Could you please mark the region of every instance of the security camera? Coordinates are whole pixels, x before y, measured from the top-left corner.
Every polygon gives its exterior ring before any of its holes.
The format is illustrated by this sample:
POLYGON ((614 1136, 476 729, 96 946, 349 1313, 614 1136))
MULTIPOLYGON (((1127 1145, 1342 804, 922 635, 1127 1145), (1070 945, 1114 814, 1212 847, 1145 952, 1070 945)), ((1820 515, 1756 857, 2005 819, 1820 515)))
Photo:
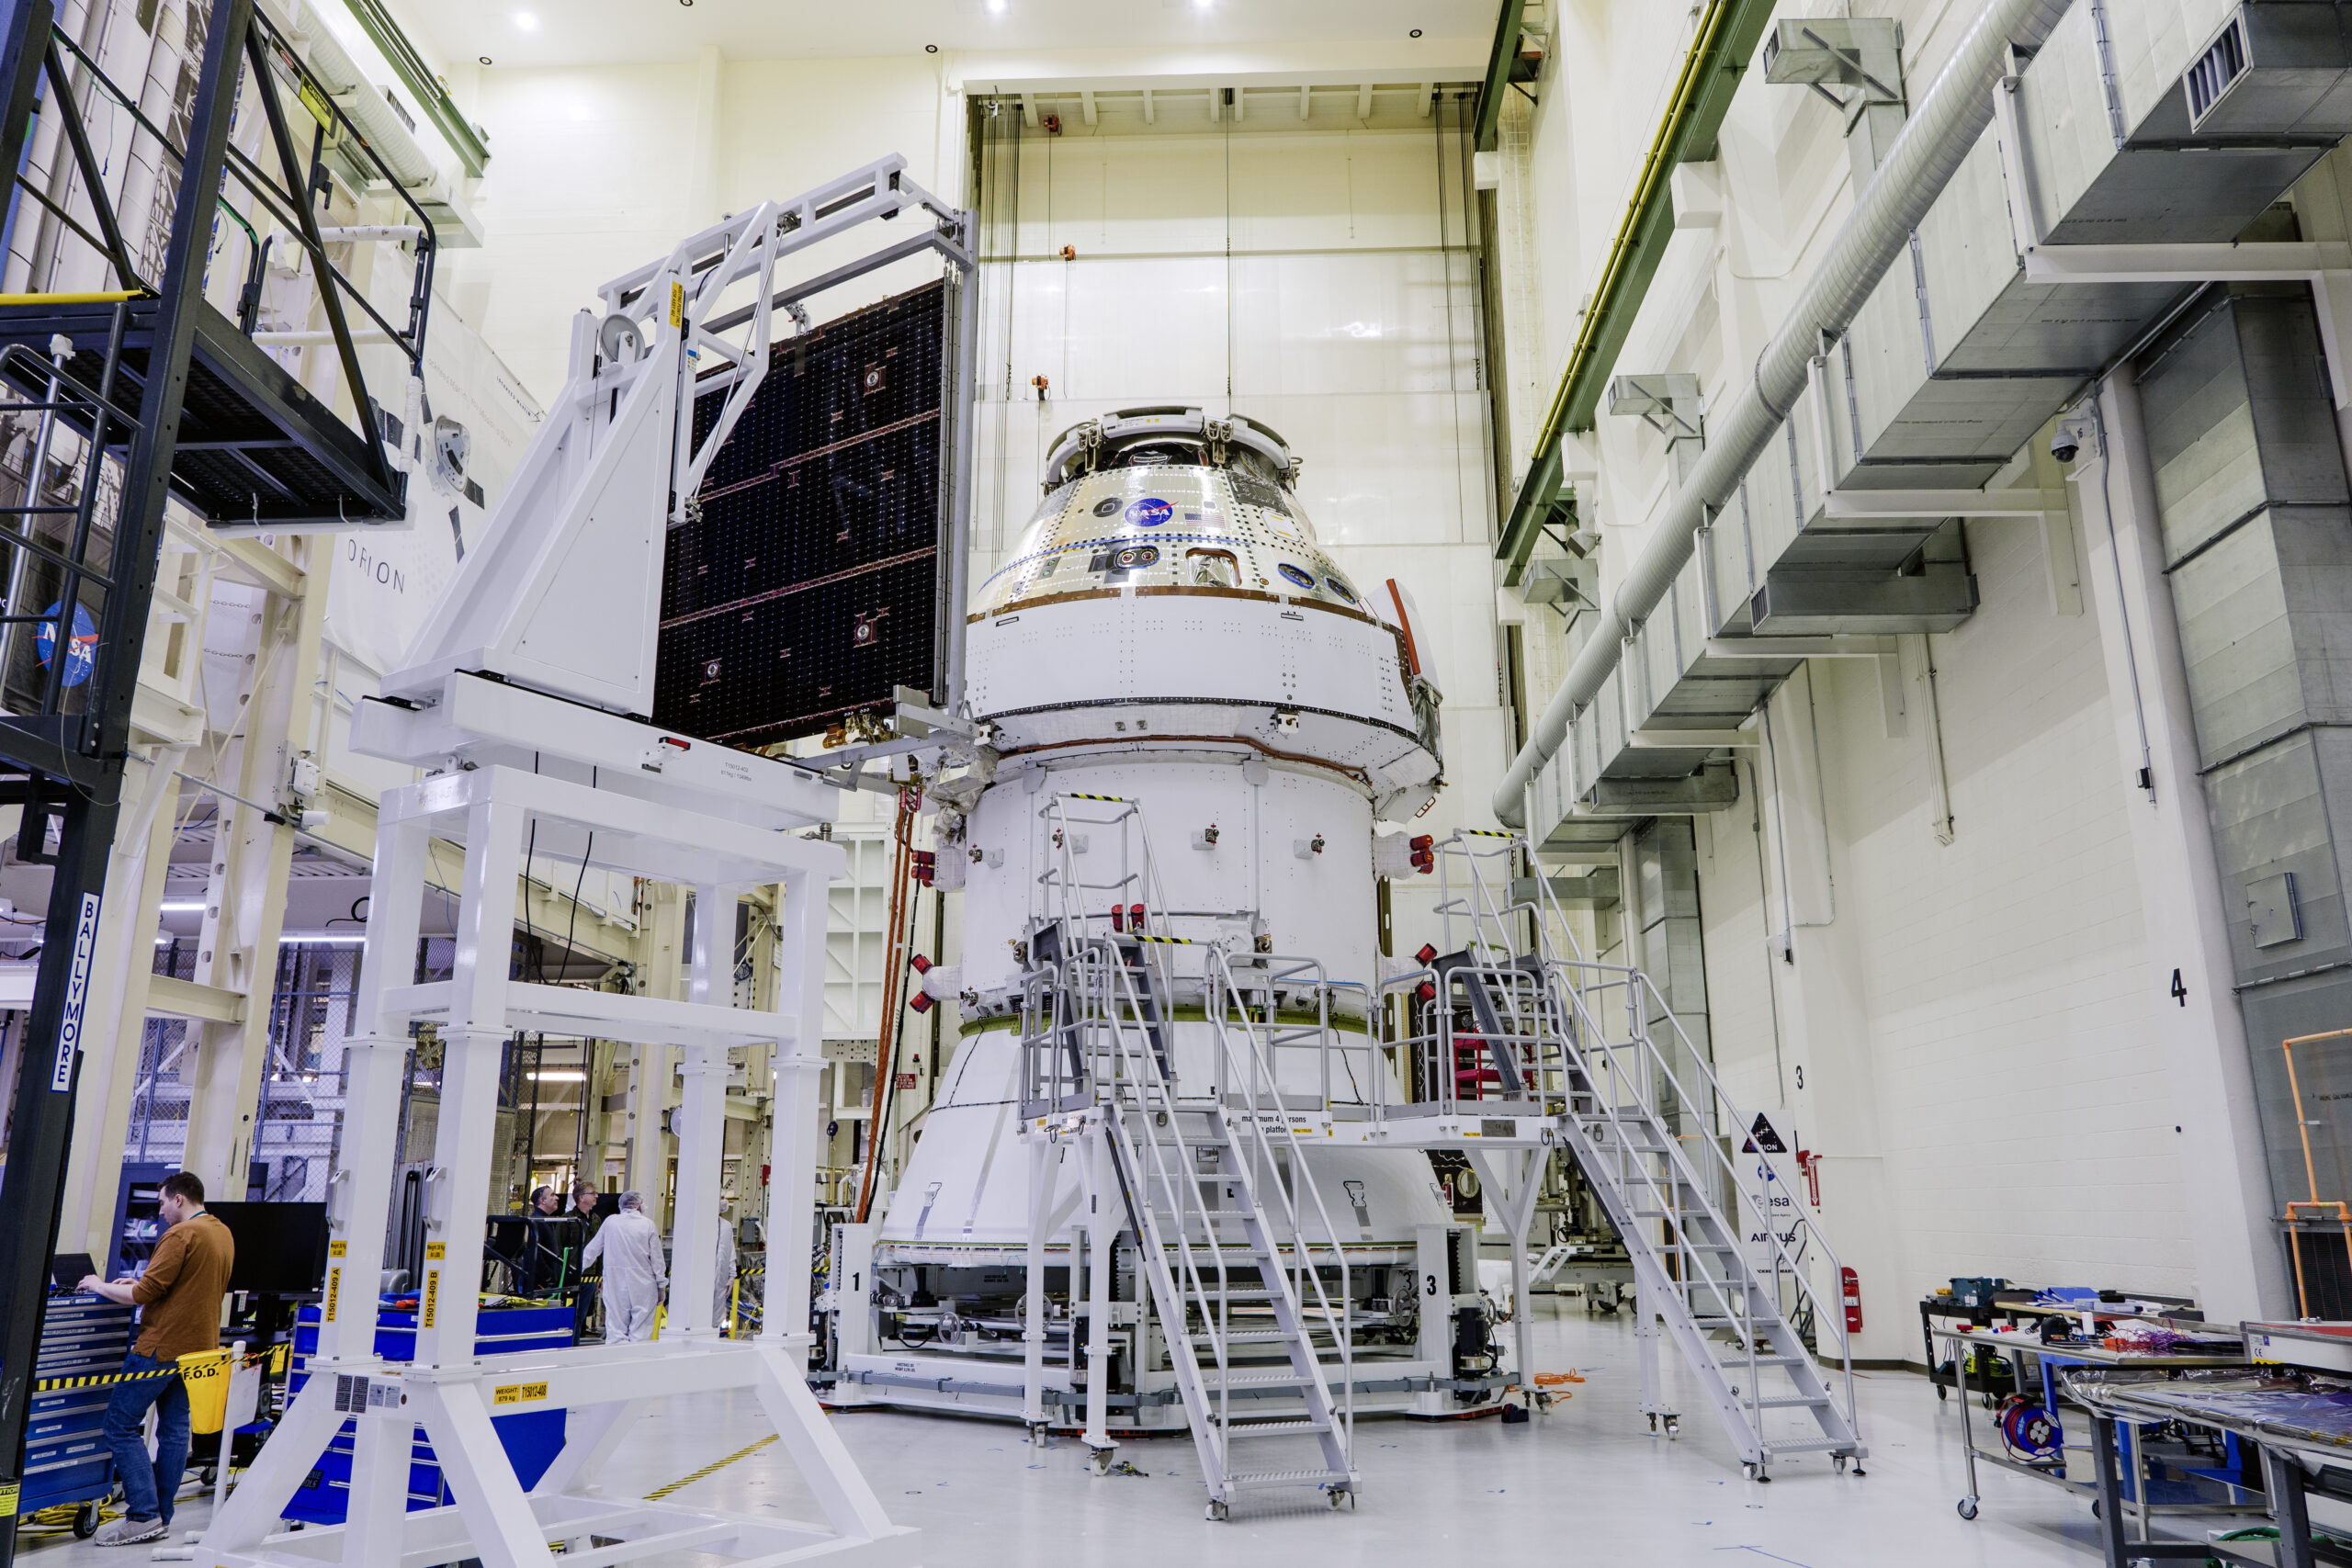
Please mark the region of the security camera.
POLYGON ((2086 416, 2075 415, 2060 421, 2051 438, 2051 450, 2054 458, 2061 463, 2070 463, 2075 458, 2080 449, 2091 440, 2090 423, 2086 416))

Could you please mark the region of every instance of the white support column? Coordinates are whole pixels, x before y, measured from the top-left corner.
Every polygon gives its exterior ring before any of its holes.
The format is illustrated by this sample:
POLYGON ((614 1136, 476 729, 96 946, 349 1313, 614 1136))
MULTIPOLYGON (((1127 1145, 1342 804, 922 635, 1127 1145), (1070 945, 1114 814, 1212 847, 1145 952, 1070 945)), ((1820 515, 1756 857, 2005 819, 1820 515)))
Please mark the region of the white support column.
MULTIPOLYGON (((1430 1366, 1439 1378, 1452 1375, 1452 1325, 1447 1252, 1449 1226, 1426 1224, 1415 1226, 1415 1267, 1412 1278, 1418 1306, 1417 1358, 1430 1366)), ((1425 1393, 1415 1395, 1412 1413, 1427 1416, 1448 1415, 1459 1409, 1447 1393, 1425 1393)))
POLYGON ((2186 994, 2154 1012, 2170 1079, 2199 1301, 2209 1318, 2224 1322, 2292 1314, 2294 1299, 2273 1231, 2269 1182, 2243 1016, 2234 994, 2230 941, 2173 598, 2164 570, 2160 519, 2135 383, 2127 368, 2109 377, 2098 398, 2106 450, 2070 476, 2080 507, 2124 778, 2130 790, 2129 821, 2154 980, 2166 984, 2177 970, 2186 994), (2142 766, 2149 768, 2153 791, 2136 787, 2142 766))
POLYGON ((458 1367, 473 1362, 483 1243, 503 1053, 508 1038, 505 997, 527 812, 502 788, 509 776, 501 769, 466 810, 466 851, 447 1021, 441 1032, 443 1060, 441 1103, 436 1127, 434 1180, 427 1206, 427 1239, 414 1361, 418 1367, 458 1367))
POLYGON ((113 1248, 113 1209, 140 1068, 161 900, 176 823, 179 784, 175 772, 187 750, 170 746, 126 772, 126 786, 138 789, 136 799, 127 802, 103 896, 101 923, 88 995, 75 1118, 59 1228, 60 1247, 87 1250, 103 1268, 113 1248))
MULTIPOLYGON (((345 1537, 353 1545, 341 1568, 401 1568, 415 1423, 404 1411, 395 1414, 367 1414, 356 1419, 345 1537)), ((332 1382, 334 1373, 318 1373, 332 1382)))
MULTIPOLYGON (((245 996, 245 1016, 241 1023, 191 1022, 193 1077, 184 1164, 222 1199, 241 1199, 246 1190, 245 1168, 258 1139, 261 1089, 271 1047, 272 1000, 294 840, 293 824, 224 796, 220 801, 195 981, 245 996)), ((299 598, 272 593, 263 597, 252 672, 224 789, 261 807, 273 807, 285 796, 297 749, 291 734, 299 715, 307 734, 334 549, 324 536, 293 542, 294 559, 302 566, 299 598)))
MULTIPOLYGON (((718 1192, 722 1170, 728 1051, 723 1045, 700 1044, 683 1047, 684 1091, 676 1117, 678 1150, 672 1253, 669 1330, 692 1337, 709 1337, 717 1256, 718 1192)), ((731 996, 732 952, 736 895, 732 888, 707 885, 697 888, 687 1000, 725 1005, 731 996)))
MULTIPOLYGON (((550 1568, 553 1557, 483 1403, 481 1384, 469 1381, 431 1385, 427 1391, 410 1385, 442 1473, 467 1521, 471 1552, 487 1568, 550 1568)), ((473 1314, 468 1311, 466 1327, 470 1336, 473 1314)), ((423 1330, 420 1326, 419 1361, 423 1361, 423 1330)))
POLYGON ((1046 1419, 1042 1399, 1044 1359, 1047 1336, 1045 1257, 1047 1218, 1052 1210, 1051 1192, 1057 1171, 1059 1147, 1040 1134, 1028 1138, 1030 1175, 1030 1219, 1025 1255, 1023 1331, 1024 1351, 1023 1393, 1023 1419, 1034 1442, 1044 1444, 1046 1419))
MULTIPOLYGON (((385 1021, 387 989, 409 984, 413 975, 432 838, 427 820, 402 813, 389 799, 380 818, 368 925, 354 1012, 356 1027, 347 1042, 345 1131, 329 1189, 329 1262, 313 1382, 331 1382, 334 1364, 372 1360, 378 1282, 382 1268, 398 1150, 400 1106, 413 1043, 404 1024, 385 1021)), ((413 809, 415 790, 396 792, 392 799, 413 809)))
MULTIPOLYGON (((1116 1188, 1110 1179, 1109 1131, 1098 1126, 1087 1139, 1085 1232, 1089 1322, 1085 1444, 1098 1453, 1116 1448, 1107 1432, 1107 1398, 1110 1382, 1111 1336, 1111 1303, 1116 1241, 1121 1224, 1122 1207, 1113 1200, 1116 1188)), ((1180 1324, 1173 1331, 1185 1331, 1180 1324)))
POLYGON ((776 1010, 795 1020, 797 1032, 789 1050, 775 1054, 775 1105, 768 1197, 768 1266, 763 1301, 762 1341, 804 1350, 809 1343, 809 1260, 813 1256, 814 1167, 820 1143, 818 1117, 818 1084, 822 1069, 827 885, 844 869, 845 855, 831 844, 825 868, 789 872, 781 888, 777 942, 783 964, 776 1010))

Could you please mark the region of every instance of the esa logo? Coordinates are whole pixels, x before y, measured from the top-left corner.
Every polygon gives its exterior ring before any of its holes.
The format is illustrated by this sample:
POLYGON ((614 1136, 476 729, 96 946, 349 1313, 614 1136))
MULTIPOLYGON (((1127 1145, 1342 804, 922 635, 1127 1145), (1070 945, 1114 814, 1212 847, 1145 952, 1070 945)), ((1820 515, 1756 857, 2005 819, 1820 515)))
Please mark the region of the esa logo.
POLYGON ((1172 504, 1162 498, 1148 497, 1135 502, 1126 508, 1125 519, 1132 525, 1147 527, 1158 526, 1168 522, 1173 514, 1172 504))

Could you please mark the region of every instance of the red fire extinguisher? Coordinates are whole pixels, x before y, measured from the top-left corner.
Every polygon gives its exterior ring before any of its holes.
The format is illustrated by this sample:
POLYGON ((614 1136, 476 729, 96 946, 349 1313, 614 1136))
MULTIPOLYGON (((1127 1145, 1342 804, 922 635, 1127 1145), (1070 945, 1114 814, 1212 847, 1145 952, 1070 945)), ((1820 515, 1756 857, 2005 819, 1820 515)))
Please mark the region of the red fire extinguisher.
POLYGON ((1841 1287, 1846 1328, 1849 1333, 1859 1332, 1864 1327, 1857 1269, 1850 1267, 1841 1267, 1841 1287))

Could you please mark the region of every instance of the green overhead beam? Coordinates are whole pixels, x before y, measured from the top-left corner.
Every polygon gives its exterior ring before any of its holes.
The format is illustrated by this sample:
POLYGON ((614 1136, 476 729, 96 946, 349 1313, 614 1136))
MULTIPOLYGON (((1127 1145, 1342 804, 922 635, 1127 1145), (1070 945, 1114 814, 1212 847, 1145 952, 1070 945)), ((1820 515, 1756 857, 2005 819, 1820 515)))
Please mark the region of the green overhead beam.
POLYGON ((1513 64, 1518 57, 1525 0, 1503 0, 1485 79, 1477 102, 1474 147, 1478 152, 1493 152, 1498 146, 1499 118, 1504 95, 1508 90, 1513 64))
POLYGON ((1711 0, 1641 170, 1530 461, 1528 483, 1522 484, 1498 542, 1497 558, 1507 563, 1506 584, 1516 586, 1544 525, 1559 509, 1560 442, 1567 433, 1591 430, 1601 395, 1674 230, 1669 179, 1676 164, 1713 160, 1724 117, 1769 23, 1774 0, 1711 0))
POLYGON ((487 144, 449 97, 438 76, 431 70, 379 0, 346 0, 353 14, 458 157, 468 177, 481 177, 490 159, 487 144))

